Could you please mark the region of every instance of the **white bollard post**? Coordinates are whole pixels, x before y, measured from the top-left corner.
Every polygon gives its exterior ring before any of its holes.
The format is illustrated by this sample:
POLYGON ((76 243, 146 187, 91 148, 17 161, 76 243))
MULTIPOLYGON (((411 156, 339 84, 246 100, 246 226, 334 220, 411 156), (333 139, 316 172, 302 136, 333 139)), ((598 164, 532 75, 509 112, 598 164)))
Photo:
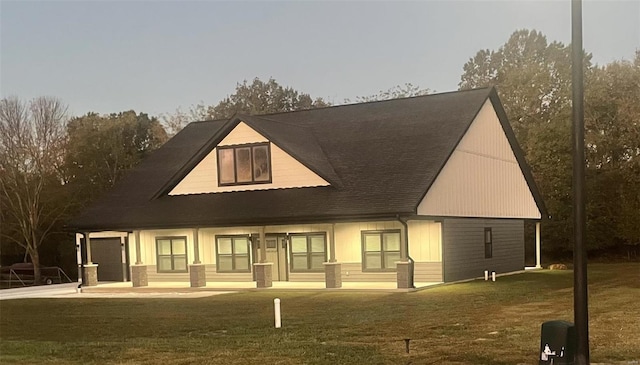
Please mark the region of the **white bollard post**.
POLYGON ((484 272, 484 279, 486 282, 489 278, 489 272, 490 271, 486 270, 484 272))
POLYGON ((281 317, 280 300, 279 298, 275 298, 274 301, 275 321, 275 328, 281 328, 281 317))
POLYGON ((496 280, 496 274, 494 270, 492 273, 492 281, 495 282, 496 280))

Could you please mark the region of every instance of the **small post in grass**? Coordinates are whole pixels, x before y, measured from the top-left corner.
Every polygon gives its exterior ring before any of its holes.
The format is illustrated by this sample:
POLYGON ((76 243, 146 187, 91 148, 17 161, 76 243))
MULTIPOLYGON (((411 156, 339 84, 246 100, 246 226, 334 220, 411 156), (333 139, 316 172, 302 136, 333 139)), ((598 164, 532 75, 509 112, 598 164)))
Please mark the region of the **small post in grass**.
POLYGON ((281 328, 281 316, 280 299, 275 297, 274 302, 275 328, 281 328))

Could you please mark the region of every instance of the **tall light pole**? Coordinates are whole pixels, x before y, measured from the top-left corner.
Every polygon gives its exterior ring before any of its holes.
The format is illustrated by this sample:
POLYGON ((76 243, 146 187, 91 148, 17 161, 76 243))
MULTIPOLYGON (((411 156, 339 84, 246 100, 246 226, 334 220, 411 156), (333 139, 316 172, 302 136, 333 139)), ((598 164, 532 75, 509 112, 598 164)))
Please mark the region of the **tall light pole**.
POLYGON ((582 22, 582 0, 572 0, 572 93, 573 135, 573 202, 574 224, 574 318, 576 333, 575 365, 586 365, 590 364, 589 355, 587 268, 587 258, 585 240, 586 225, 585 210, 585 162, 584 139, 584 100, 582 22))

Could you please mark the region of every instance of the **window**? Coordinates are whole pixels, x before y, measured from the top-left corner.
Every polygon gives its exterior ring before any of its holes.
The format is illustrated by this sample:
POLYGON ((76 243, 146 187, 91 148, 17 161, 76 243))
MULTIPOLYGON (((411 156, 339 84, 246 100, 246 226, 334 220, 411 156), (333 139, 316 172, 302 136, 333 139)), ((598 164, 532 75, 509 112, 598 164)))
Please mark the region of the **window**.
POLYGON ((256 144, 227 147, 220 147, 217 149, 219 186, 232 185, 241 185, 271 182, 271 174, 270 151, 269 143, 256 144))
POLYGON ((164 237, 156 238, 157 266, 157 272, 187 272, 186 237, 164 237))
POLYGON ((484 244, 485 258, 492 258, 492 228, 485 228, 484 231, 484 244))
POLYGON ((291 234, 290 237, 291 272, 302 271, 324 271, 323 264, 326 260, 326 233, 315 233, 313 234, 291 234))
POLYGON ((216 236, 216 266, 217 272, 250 272, 250 241, 249 236, 216 236))
POLYGON ((385 231, 362 231, 363 260, 363 271, 394 271, 396 268, 396 262, 400 260, 400 230, 387 230, 385 231))

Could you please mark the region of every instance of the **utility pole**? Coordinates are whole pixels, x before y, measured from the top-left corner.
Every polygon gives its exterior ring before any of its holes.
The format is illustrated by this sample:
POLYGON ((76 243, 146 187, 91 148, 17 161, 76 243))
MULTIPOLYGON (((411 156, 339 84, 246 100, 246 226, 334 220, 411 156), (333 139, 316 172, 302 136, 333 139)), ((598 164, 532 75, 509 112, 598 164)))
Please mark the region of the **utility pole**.
POLYGON ((573 134, 573 202, 574 224, 574 320, 576 332, 576 342, 575 365, 589 365, 588 295, 587 264, 587 258, 585 242, 586 223, 585 210, 585 163, 584 140, 584 84, 582 28, 582 0, 572 0, 571 6, 572 20, 572 93, 573 134))

